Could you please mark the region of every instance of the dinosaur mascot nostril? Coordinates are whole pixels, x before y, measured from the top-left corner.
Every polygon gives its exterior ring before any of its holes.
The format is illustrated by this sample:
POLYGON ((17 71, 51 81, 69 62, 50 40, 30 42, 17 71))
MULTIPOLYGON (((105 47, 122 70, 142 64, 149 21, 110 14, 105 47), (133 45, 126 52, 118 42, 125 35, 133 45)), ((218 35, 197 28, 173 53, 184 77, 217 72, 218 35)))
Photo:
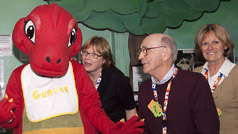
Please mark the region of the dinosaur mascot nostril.
POLYGON ((81 48, 82 40, 82 35, 77 22, 67 11, 56 4, 50 5, 42 5, 37 7, 26 17, 19 20, 16 24, 13 31, 13 42, 16 47, 27 55, 28 55, 30 60, 28 64, 21 65, 13 71, 8 82, 4 98, 0 103, 0 126, 9 129, 13 129, 13 134, 45 134, 49 133, 54 134, 72 134, 76 133, 81 134, 95 134, 100 132, 107 134, 125 134, 144 133, 142 127, 145 122, 138 120, 137 116, 133 117, 125 123, 121 121, 115 124, 109 119, 101 108, 101 104, 98 93, 95 89, 87 73, 81 64, 74 60, 69 59, 77 54, 81 48))

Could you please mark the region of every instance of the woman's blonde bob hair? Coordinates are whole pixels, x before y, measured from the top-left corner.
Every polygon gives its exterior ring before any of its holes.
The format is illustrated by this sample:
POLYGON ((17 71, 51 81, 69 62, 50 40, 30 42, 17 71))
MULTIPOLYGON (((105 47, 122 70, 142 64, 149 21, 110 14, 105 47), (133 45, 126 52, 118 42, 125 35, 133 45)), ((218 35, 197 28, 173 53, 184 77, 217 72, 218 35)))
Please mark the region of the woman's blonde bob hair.
POLYGON ((204 26, 203 26, 197 34, 195 40, 195 53, 197 57, 203 58, 201 48, 203 40, 204 40, 208 33, 213 32, 214 32, 215 35, 221 42, 223 44, 228 48, 224 50, 224 57, 229 57, 232 52, 234 48, 234 44, 230 36, 230 35, 226 29, 222 26, 218 24, 208 24, 204 26))

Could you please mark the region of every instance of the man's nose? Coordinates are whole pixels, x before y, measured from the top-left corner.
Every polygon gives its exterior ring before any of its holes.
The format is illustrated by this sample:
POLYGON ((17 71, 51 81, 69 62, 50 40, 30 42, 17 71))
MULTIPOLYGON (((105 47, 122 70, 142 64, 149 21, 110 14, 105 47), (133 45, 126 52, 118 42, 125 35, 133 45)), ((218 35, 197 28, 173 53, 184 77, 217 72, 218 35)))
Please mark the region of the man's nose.
POLYGON ((140 61, 143 57, 143 56, 141 52, 140 51, 138 58, 140 61))

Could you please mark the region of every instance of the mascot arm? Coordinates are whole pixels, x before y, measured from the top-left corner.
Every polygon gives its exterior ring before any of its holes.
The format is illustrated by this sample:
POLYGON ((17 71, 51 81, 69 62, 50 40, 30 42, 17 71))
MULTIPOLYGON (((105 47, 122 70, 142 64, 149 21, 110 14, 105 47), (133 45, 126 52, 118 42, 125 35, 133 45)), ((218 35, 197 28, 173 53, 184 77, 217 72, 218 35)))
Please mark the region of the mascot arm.
POLYGON ((77 83, 76 82, 77 86, 79 98, 79 104, 82 108, 87 117, 93 126, 102 133, 108 132, 111 127, 115 125, 115 123, 109 119, 103 109, 101 109, 101 103, 100 98, 98 93, 94 87, 87 73, 81 64, 77 63, 75 63, 79 65, 76 70, 77 70, 76 74, 75 75, 77 83), (77 78, 78 76, 78 80, 77 78))
POLYGON ((94 87, 87 73, 81 65, 80 66, 78 73, 75 77, 77 76, 81 76, 78 81, 80 86, 79 91, 79 100, 80 104, 88 117, 90 121, 96 128, 98 130, 102 133, 109 134, 119 134, 130 133, 132 134, 143 133, 143 129, 141 128, 144 124, 144 122, 142 121, 138 121, 138 117, 136 116, 133 117, 125 123, 121 121, 120 121, 116 124, 108 117, 103 109, 101 109, 101 103, 100 98, 98 93, 94 87))
POLYGON ((6 90, 4 99, 1 103, 1 108, 4 107, 2 108, 6 109, 5 113, 0 113, 1 114, 0 117, 1 119, 7 116, 11 119, 7 118, 7 121, 4 121, 0 123, 0 126, 5 128, 8 129, 16 128, 20 127, 21 117, 22 117, 22 113, 24 102, 22 96, 21 83, 20 79, 21 73, 21 71, 24 66, 21 66, 14 70, 9 79, 6 90), (2 106, 3 104, 5 106, 2 106), (11 120, 12 119, 14 120, 11 120))

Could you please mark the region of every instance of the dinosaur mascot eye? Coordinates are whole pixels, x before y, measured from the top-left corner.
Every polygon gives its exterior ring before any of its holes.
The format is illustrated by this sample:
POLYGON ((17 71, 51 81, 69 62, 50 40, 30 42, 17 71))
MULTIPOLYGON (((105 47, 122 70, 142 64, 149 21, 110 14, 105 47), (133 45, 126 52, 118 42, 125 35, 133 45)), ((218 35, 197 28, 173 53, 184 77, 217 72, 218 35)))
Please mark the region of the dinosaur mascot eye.
POLYGON ((71 45, 73 45, 77 38, 77 29, 74 27, 71 32, 68 45, 68 49, 71 45))
POLYGON ((35 43, 35 27, 32 21, 30 20, 25 23, 25 27, 24 32, 25 30, 25 35, 30 39, 33 44, 35 43))

